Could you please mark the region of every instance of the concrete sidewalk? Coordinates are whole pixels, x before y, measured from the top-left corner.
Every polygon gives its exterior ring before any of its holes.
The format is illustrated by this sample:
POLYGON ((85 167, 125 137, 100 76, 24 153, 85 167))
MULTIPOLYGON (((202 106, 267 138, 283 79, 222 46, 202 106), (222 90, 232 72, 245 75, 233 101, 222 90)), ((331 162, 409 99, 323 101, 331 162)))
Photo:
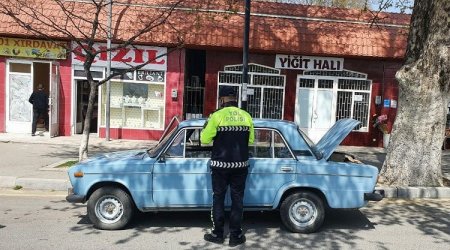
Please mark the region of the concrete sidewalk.
MULTIPOLYGON (((78 156, 78 150, 82 135, 56 137, 52 138, 45 134, 41 136, 34 136, 23 134, 0 133, 0 151, 2 155, 0 163, 0 188, 16 188, 63 191, 71 186, 67 174, 66 169, 54 167, 70 160, 76 160, 78 156)), ((115 140, 107 141, 103 138, 99 138, 95 135, 91 135, 89 142, 89 156, 98 153, 110 152, 131 149, 141 149, 149 148, 156 144, 156 141, 132 140, 115 140)), ((450 187, 427 188, 423 187, 379 187, 385 189, 387 197, 397 198, 450 198, 450 187)), ((338 150, 352 153, 365 163, 373 165, 380 168, 386 153, 384 148, 340 146, 338 150)), ((448 166, 450 166, 450 151, 443 151, 443 165, 444 173, 449 180, 450 178, 448 166)))

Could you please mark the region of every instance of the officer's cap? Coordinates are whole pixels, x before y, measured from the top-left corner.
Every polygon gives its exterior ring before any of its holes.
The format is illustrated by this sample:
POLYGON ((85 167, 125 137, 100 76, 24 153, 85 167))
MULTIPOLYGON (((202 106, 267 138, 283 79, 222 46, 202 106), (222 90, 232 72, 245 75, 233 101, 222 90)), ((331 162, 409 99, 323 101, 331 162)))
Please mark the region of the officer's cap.
POLYGON ((236 97, 236 92, 234 88, 230 86, 221 86, 219 90, 219 97, 224 97, 229 96, 236 97))

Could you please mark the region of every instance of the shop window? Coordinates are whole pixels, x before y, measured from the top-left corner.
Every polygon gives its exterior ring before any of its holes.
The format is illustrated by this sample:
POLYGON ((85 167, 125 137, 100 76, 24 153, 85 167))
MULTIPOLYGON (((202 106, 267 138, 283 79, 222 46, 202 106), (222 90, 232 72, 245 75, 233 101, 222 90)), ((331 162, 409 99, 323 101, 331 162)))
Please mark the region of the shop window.
MULTIPOLYGON (((137 82, 136 81, 132 82, 116 80, 112 80, 111 83, 110 106, 110 126, 113 127, 129 128, 152 129, 163 129, 164 123, 164 114, 165 110, 164 99, 164 84, 157 83, 137 82)), ((101 125, 105 126, 106 87, 102 85, 102 113, 102 121, 101 125)))
POLYGON ((10 63, 10 72, 19 73, 31 73, 31 64, 19 63, 10 63))

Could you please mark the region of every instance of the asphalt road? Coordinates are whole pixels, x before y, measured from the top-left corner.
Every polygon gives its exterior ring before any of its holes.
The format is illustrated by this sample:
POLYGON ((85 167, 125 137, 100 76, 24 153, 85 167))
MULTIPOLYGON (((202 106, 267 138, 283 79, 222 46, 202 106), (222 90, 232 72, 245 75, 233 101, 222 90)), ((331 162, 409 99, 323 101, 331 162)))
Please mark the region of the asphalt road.
MULTIPOLYGON (((118 231, 102 231, 94 228, 87 217, 85 205, 75 205, 65 202, 63 193, 12 191, 1 190, 0 195, 0 249, 217 249, 217 245, 203 241, 203 235, 211 225, 208 212, 173 212, 138 214, 131 225, 127 229, 118 231)), ((244 226, 248 240, 244 247, 236 247, 241 249, 382 249, 450 249, 450 200, 386 200, 376 203, 370 203, 368 207, 357 210, 335 210, 328 213, 321 231, 313 234, 305 235, 288 233, 282 225, 277 212, 246 212, 244 226)), ((224 248, 228 248, 225 243, 224 248)))

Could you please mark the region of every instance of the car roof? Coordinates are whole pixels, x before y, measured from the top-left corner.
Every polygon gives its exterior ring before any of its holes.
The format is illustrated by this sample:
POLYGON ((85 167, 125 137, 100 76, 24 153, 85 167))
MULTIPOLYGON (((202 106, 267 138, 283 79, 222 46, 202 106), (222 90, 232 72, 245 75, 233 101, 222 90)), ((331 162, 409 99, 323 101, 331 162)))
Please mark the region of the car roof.
MULTIPOLYGON (((293 129, 297 129, 297 125, 294 122, 290 121, 274 119, 253 119, 254 127, 258 128, 260 127, 278 129, 276 130, 293 129)), ((203 118, 197 118, 195 119, 191 119, 180 122, 180 127, 188 127, 193 126, 197 127, 198 126, 202 127, 207 119, 203 118)))

